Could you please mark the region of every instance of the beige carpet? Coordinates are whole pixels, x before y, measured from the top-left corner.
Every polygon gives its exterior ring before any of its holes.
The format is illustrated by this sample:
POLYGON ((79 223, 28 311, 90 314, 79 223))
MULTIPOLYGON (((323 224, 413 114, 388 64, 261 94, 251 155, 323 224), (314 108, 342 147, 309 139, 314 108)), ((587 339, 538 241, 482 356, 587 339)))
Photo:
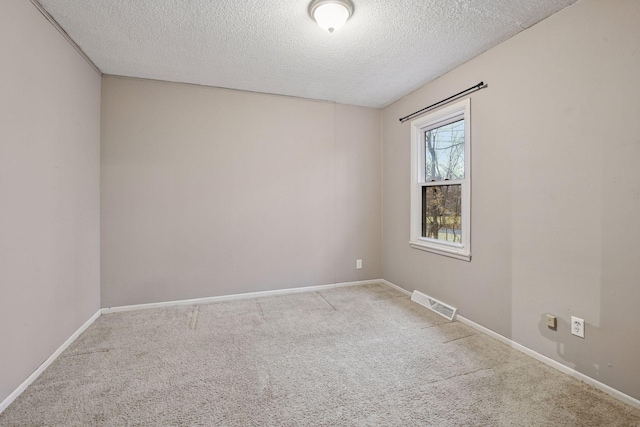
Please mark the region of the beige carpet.
POLYGON ((458 322, 451 323, 414 303, 399 292, 379 284, 307 293, 201 305, 145 310, 103 315, 0 416, 0 426, 114 425, 307 426, 640 426, 640 411, 619 402, 458 322))

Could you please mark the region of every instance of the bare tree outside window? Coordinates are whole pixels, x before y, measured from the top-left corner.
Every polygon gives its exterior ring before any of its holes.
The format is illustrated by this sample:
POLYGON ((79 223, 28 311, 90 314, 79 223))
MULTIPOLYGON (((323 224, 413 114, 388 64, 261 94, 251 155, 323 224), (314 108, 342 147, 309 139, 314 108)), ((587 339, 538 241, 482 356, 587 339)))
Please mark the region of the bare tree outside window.
POLYGON ((436 185, 424 186, 422 190, 422 236, 429 238, 451 242, 462 242, 461 229, 462 214, 461 203, 462 197, 460 184, 454 183, 449 184, 445 182, 464 179, 465 175, 464 165, 465 129, 464 120, 460 120, 429 130, 425 132, 425 181, 429 182, 446 184, 447 185, 436 185))
POLYGON ((447 185, 443 186, 433 186, 423 187, 423 228, 422 233, 423 237, 432 238, 434 239, 461 243, 461 185, 447 185))

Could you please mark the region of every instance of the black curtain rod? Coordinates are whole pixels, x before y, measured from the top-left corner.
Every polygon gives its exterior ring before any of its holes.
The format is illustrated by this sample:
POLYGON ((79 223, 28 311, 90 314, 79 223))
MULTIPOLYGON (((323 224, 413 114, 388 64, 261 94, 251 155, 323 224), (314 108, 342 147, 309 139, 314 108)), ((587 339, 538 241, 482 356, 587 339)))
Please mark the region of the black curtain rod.
POLYGON ((417 115, 421 114, 431 109, 441 105, 450 101, 462 95, 487 87, 484 82, 480 82, 480 83, 447 98, 415 112, 399 119, 400 122, 402 123, 412 118, 417 115))

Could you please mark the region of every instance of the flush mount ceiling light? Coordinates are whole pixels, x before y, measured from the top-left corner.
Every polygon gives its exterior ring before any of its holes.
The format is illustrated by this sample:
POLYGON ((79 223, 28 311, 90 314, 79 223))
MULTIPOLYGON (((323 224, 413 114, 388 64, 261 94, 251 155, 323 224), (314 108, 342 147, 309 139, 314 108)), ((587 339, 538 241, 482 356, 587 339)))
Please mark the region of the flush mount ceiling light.
POLYGON ((309 6, 309 14, 318 24, 322 28, 332 33, 342 27, 351 16, 353 14, 354 8, 353 3, 349 0, 313 0, 309 6))

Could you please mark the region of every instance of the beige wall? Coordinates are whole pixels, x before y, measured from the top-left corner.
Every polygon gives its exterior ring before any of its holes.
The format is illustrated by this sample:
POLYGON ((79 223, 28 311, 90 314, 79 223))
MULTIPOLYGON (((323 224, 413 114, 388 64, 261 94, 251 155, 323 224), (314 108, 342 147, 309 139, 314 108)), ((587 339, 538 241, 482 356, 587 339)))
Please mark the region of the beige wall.
POLYGON ((99 309, 99 179, 100 77, 28 0, 3 0, 0 5, 0 350, 0 403, 86 321, 99 309))
POLYGON ((383 110, 384 278, 410 290, 417 289, 457 306, 460 314, 634 397, 640 398, 640 230, 640 81, 640 2, 633 0, 602 1, 582 0, 469 62, 383 110), (400 124, 398 118, 483 80, 490 86, 471 96, 472 132, 472 261, 468 263, 409 248, 409 187, 410 123, 400 124), (571 314, 586 319, 586 339, 570 336, 568 324, 571 314), (553 313, 560 318, 557 333, 544 326, 544 313, 553 313))
POLYGON ((154 81, 104 77, 102 89, 102 303, 103 307, 222 295, 379 278, 381 273, 381 166, 380 111, 291 98, 154 81), (363 259, 364 269, 355 270, 356 259, 363 259))

